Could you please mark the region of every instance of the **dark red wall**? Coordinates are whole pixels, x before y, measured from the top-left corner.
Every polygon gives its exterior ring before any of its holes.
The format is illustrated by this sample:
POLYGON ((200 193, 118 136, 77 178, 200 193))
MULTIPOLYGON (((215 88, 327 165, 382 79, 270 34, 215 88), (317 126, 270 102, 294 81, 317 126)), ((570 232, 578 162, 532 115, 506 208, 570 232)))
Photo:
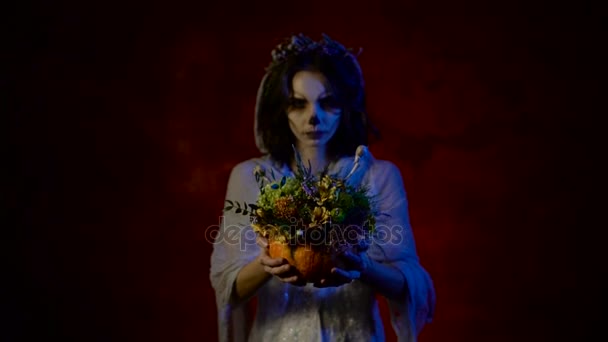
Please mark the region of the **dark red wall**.
POLYGON ((254 98, 274 44, 289 34, 303 32, 319 39, 321 31, 350 47, 363 49, 360 60, 366 78, 370 112, 384 139, 370 148, 376 157, 393 161, 401 170, 409 197, 411 218, 421 261, 434 279, 437 292, 436 318, 421 334, 420 341, 541 341, 580 337, 588 330, 578 305, 592 303, 592 297, 580 289, 582 268, 574 242, 582 222, 592 166, 588 144, 596 140, 590 119, 599 96, 600 24, 593 8, 565 6, 553 2, 465 1, 346 2, 278 2, 255 5, 251 2, 94 2, 23 4, 8 19, 12 34, 4 46, 7 97, 11 153, 9 157, 7 246, 10 276, 2 306, 2 337, 9 341, 60 339, 64 341, 202 341, 217 336, 214 295, 208 279, 211 247, 205 235, 219 220, 228 173, 237 162, 257 155, 252 136, 254 98))

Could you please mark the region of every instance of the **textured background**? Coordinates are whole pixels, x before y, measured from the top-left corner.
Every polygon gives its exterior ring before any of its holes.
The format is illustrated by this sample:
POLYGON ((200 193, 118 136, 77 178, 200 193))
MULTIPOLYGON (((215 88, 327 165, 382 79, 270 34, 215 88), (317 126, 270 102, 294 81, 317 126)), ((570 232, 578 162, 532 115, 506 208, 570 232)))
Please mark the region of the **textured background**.
POLYGON ((63 341, 199 341, 216 337, 215 302, 208 278, 211 245, 205 236, 218 222, 229 171, 237 162, 256 156, 252 133, 254 97, 272 48, 283 37, 299 31, 319 38, 322 31, 348 46, 365 50, 359 58, 366 78, 370 112, 384 139, 370 148, 377 158, 389 159, 400 167, 408 193, 411 218, 421 261, 433 277, 437 292, 436 319, 421 332, 420 341, 547 341, 582 338, 594 322, 592 290, 600 285, 584 278, 590 269, 578 239, 588 240, 586 214, 593 206, 585 200, 591 191, 592 150, 600 139, 591 120, 596 112, 605 39, 598 9, 579 3, 576 7, 547 2, 440 0, 365 3, 317 1, 301 2, 135 2, 89 2, 24 3, 6 12, 10 37, 2 43, 3 105, 7 105, 10 154, 6 191, 9 218, 4 240, 10 281, 2 283, 1 340, 10 341, 59 339, 63 341))

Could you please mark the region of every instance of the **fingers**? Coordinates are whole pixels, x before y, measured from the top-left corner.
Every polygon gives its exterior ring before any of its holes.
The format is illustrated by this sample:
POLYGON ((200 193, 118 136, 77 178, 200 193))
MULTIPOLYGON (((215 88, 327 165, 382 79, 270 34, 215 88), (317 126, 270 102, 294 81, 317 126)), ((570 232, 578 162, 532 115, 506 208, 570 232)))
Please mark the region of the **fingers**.
POLYGON ((362 264, 362 258, 360 255, 352 253, 353 252, 347 251, 343 253, 343 257, 354 264, 354 265, 358 266, 362 264))
POLYGON ((340 284, 334 280, 330 279, 321 279, 321 280, 313 285, 318 288, 332 287, 336 287, 342 285, 340 284))
POLYGON ((271 258, 268 251, 269 244, 267 239, 259 235, 256 238, 256 242, 261 250, 259 258, 259 263, 264 266, 264 271, 272 275, 277 277, 280 281, 298 286, 306 285, 306 282, 297 275, 295 271, 287 261, 283 258, 271 258))
POLYGON ((259 235, 257 235, 256 239, 256 243, 262 248, 268 248, 269 244, 267 239, 259 235))
POLYGON ((290 271, 291 266, 288 264, 282 264, 284 265, 276 266, 275 267, 264 265, 264 270, 268 273, 277 276, 279 276, 286 273, 290 271))
POLYGON ((259 259, 261 264, 265 266, 269 266, 274 267, 282 265, 286 261, 281 258, 271 258, 268 251, 268 240, 260 235, 259 234, 256 238, 256 242, 261 250, 260 257, 259 259))
POLYGON ((286 260, 282 258, 272 258, 266 253, 265 253, 261 255, 260 259, 260 263, 265 266, 276 267, 286 264, 288 265, 286 260))
POLYGON ((278 277, 282 282, 297 286, 305 286, 306 284, 306 282, 297 275, 294 275, 284 278, 278 277))
POLYGON ((295 276, 295 281, 292 276, 292 278, 289 278, 293 280, 294 281, 290 281, 291 284, 297 286, 306 286, 307 282, 305 280, 298 276, 295 276))
POLYGON ((364 239, 363 239, 361 240, 360 240, 357 247, 360 252, 364 252, 368 250, 370 246, 370 242, 364 239))
POLYGON ((342 256, 347 262, 349 270, 353 269, 360 272, 365 272, 371 265, 371 261, 369 257, 365 252, 355 253, 351 251, 347 251, 342 254, 342 256))
MULTIPOLYGON (((264 265, 264 271, 272 275, 277 277, 281 282, 289 283, 293 285, 302 286, 306 285, 305 281, 299 277, 296 270, 288 263, 284 263, 277 266, 272 266, 264 265)), ((282 263, 285 260, 277 259, 270 259, 273 260, 281 260, 282 263)))
POLYGON ((314 284, 314 286, 319 288, 334 287, 338 287, 350 282, 346 281, 342 281, 335 278, 325 278, 323 279, 322 279, 318 282, 314 284))
POLYGON ((360 278, 360 272, 356 270, 346 270, 339 268, 332 268, 331 273, 332 277, 323 279, 313 285, 316 287, 337 287, 352 282, 352 281, 360 278))
POLYGON ((361 275, 359 271, 355 270, 351 270, 347 271, 339 268, 333 268, 331 272, 341 280, 345 282, 351 282, 356 279, 359 279, 361 275))
POLYGON ((274 258, 270 257, 268 249, 269 245, 268 241, 264 236, 257 235, 256 242, 261 249, 259 260, 263 267, 265 272, 277 277, 280 281, 298 286, 305 286, 307 282, 300 278, 296 272, 286 259, 282 258, 274 258))

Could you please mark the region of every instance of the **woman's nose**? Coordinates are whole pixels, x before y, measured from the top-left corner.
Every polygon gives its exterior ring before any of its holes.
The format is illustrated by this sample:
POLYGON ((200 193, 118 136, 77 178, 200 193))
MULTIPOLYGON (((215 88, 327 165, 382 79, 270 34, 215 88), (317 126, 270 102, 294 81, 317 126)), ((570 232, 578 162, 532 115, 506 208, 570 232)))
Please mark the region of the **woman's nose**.
POLYGON ((317 114, 315 113, 313 113, 310 118, 308 123, 314 126, 318 125, 320 122, 320 121, 317 114))
POLYGON ((321 115, 324 115, 322 107, 321 109, 316 103, 311 109, 310 117, 308 121, 309 124, 315 126, 319 125, 321 122, 321 115))

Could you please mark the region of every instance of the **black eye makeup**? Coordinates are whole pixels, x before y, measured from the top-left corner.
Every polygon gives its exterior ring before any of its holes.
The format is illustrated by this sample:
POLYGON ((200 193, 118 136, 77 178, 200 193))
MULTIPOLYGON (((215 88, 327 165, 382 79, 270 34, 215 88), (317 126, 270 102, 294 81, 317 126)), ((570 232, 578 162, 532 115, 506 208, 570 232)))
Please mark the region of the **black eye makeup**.
POLYGON ((301 109, 305 108, 306 106, 307 101, 305 99, 295 98, 294 99, 293 97, 289 99, 288 104, 288 105, 290 108, 301 109))
MULTIPOLYGON (((334 112, 340 109, 340 105, 335 97, 331 95, 325 95, 317 100, 321 108, 325 110, 334 112)), ((288 101, 288 107, 292 109, 304 109, 308 104, 308 100, 304 98, 299 98, 291 97, 288 101)))
POLYGON ((334 110, 339 109, 339 105, 337 99, 333 96, 329 95, 319 99, 319 103, 323 109, 328 110, 334 110))

